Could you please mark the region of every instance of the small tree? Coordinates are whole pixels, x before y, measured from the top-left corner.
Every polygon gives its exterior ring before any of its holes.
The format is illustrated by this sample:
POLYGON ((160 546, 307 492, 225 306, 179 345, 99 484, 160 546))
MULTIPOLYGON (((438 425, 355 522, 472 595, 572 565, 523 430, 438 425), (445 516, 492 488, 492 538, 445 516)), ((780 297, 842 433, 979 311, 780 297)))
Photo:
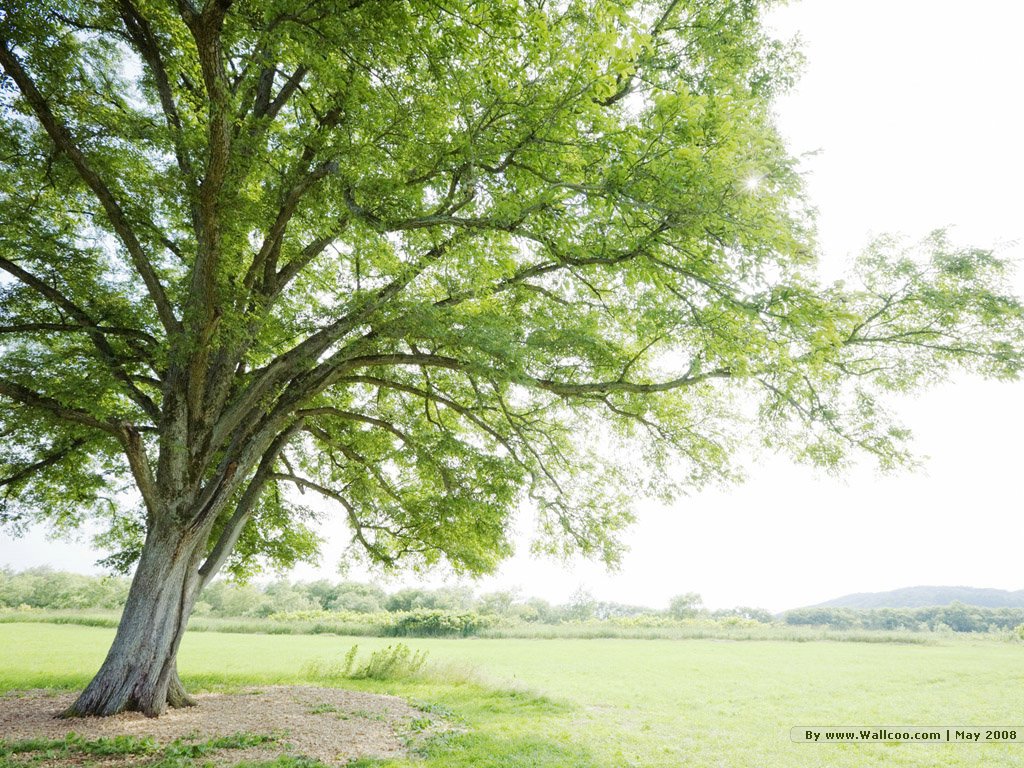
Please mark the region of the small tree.
POLYGON ((569 602, 563 606, 560 606, 562 615, 566 620, 575 621, 585 621, 594 618, 598 604, 596 600, 590 591, 581 585, 574 592, 570 597, 569 602))
POLYGON ((698 593, 692 592, 680 594, 671 598, 668 611, 670 616, 677 619, 691 618, 697 615, 701 610, 703 606, 702 598, 698 593))
POLYGON ((371 613, 383 610, 387 600, 387 596, 383 589, 376 585, 351 582, 344 582, 337 587, 335 596, 326 607, 332 610, 343 610, 364 613, 371 613))
POLYGON ((511 590, 496 591, 482 594, 477 601, 476 609, 479 613, 487 615, 508 616, 512 614, 514 608, 521 603, 520 589, 516 588, 511 590))
POLYGON ((270 602, 273 613, 281 612, 283 613, 315 610, 319 608, 319 603, 304 590, 301 585, 293 584, 287 580, 281 579, 267 585, 264 592, 270 602))
POLYGON ((275 611, 271 599, 262 591, 250 584, 238 585, 220 581, 209 586, 204 593, 204 599, 215 614, 226 616, 238 616, 247 617, 266 616, 275 611))
POLYGON ((487 573, 508 553, 511 512, 528 499, 538 511, 541 550, 616 559, 631 498, 733 476, 730 460, 739 438, 752 434, 803 459, 835 468, 859 448, 891 467, 906 460, 905 435, 881 410, 877 394, 933 382, 957 364, 997 376, 1015 376, 1021 365, 1021 306, 1001 289, 1002 264, 985 251, 956 249, 935 237, 916 255, 884 242, 862 258, 850 285, 816 283, 811 223, 794 166, 773 126, 771 98, 791 81, 790 51, 763 31, 756 0, 491 0, 339 0, 27 0, 0 8, 0 400, 0 520, 16 529, 42 519, 67 529, 92 516, 108 523, 109 565, 135 572, 121 623, 107 659, 69 713, 101 716, 129 709, 155 714, 190 702, 176 674, 176 652, 198 594, 222 568, 244 577, 265 561, 284 568, 313 555, 319 543, 290 490, 330 498, 364 557, 385 567, 446 562, 460 572, 487 573), (757 430, 743 423, 740 395, 758 403, 757 430))
POLYGON ((517 606, 514 611, 514 615, 527 622, 552 624, 558 621, 557 609, 552 606, 549 602, 541 598, 528 598, 524 604, 517 606))
POLYGON ((407 588, 398 591, 388 596, 385 602, 385 608, 389 611, 410 611, 418 609, 463 610, 469 609, 473 602, 472 589, 463 587, 433 589, 407 588))

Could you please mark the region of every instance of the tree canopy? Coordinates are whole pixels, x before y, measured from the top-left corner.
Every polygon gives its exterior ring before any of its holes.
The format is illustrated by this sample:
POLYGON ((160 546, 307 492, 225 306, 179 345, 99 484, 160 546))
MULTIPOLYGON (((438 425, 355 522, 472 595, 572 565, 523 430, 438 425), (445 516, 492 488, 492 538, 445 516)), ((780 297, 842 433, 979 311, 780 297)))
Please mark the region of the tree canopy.
POLYGON ((953 247, 939 234, 914 247, 881 240, 860 258, 848 283, 819 283, 812 222, 796 165, 773 126, 772 97, 791 83, 798 55, 762 29, 763 3, 752 0, 493 0, 306 0, 101 0, 23 1, 0 12, 0 350, 0 522, 16 527, 42 520, 70 528, 91 517, 106 521, 113 566, 138 567, 138 596, 179 578, 178 596, 148 610, 176 612, 179 630, 201 587, 225 565, 243 576, 264 560, 284 566, 315 553, 317 541, 294 491, 334 501, 362 556, 382 565, 447 563, 462 572, 485 573, 510 552, 509 517, 526 500, 538 510, 541 550, 615 558, 631 498, 732 476, 735 446, 751 436, 804 460, 835 468, 861 450, 889 466, 907 461, 906 434, 883 410, 880 396, 932 383, 957 366, 1004 378, 1018 375, 1022 361, 1022 307, 1005 287, 1005 265, 987 251, 953 247))

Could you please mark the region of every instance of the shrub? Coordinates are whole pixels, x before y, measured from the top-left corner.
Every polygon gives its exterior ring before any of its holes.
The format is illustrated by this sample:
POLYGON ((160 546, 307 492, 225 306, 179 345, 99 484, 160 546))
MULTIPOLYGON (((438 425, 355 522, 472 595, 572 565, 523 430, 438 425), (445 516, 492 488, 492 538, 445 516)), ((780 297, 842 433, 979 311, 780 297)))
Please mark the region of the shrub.
POLYGON ((473 612, 455 612, 440 610, 416 610, 396 615, 390 624, 384 628, 385 635, 400 637, 447 637, 460 636, 464 637, 476 634, 483 629, 490 627, 494 622, 489 618, 473 612))

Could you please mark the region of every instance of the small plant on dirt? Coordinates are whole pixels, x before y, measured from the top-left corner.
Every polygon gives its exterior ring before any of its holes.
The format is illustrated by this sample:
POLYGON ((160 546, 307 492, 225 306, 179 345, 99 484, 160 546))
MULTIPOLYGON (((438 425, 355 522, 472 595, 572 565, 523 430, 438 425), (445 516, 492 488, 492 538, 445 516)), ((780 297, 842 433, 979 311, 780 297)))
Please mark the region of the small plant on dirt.
POLYGON ((32 739, 8 743, 0 739, 0 761, 9 755, 18 754, 42 753, 50 759, 75 754, 102 756, 127 755, 149 755, 159 750, 153 739, 124 735, 88 740, 72 732, 59 739, 32 739))
POLYGON ((338 712, 338 708, 334 705, 325 703, 316 705, 307 711, 310 714, 315 714, 334 713, 338 712))
POLYGON ((243 749, 275 742, 277 738, 267 735, 242 733, 196 742, 179 739, 161 748, 152 738, 127 735, 86 739, 72 732, 61 739, 35 739, 9 743, 0 740, 0 766, 28 765, 42 761, 56 761, 60 764, 80 764, 88 756, 105 758, 104 765, 135 765, 138 757, 149 757, 149 768, 182 768, 193 765, 195 760, 220 750, 243 749), (25 755, 27 760, 13 761, 8 758, 12 755, 25 755), (118 756, 123 759, 123 763, 117 761, 118 756))
POLYGON ((383 714, 364 709, 360 709, 354 710, 350 713, 350 717, 360 719, 378 721, 385 721, 386 718, 383 714))
POLYGON ((430 728, 433 724, 433 721, 429 718, 423 717, 421 718, 417 718, 413 720, 408 724, 408 728, 413 732, 421 732, 430 728))
POLYGON ((413 707, 422 712, 446 719, 453 720, 457 716, 455 711, 446 706, 439 703, 419 700, 411 700, 410 703, 413 707))

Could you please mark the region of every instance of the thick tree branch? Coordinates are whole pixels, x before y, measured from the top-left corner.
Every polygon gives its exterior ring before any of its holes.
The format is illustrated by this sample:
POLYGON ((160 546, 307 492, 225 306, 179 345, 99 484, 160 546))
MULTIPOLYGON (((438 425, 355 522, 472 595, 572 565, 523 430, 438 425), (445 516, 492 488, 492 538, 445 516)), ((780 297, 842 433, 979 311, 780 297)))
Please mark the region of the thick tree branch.
MULTIPOLYGON (((97 325, 93 326, 74 323, 32 322, 0 326, 0 335, 15 335, 39 333, 50 335, 57 333, 86 333, 92 336, 91 330, 106 335, 126 337, 131 348, 140 353, 140 357, 153 371, 149 350, 139 345, 140 341, 154 346, 159 343, 150 335, 136 329, 97 325)), ((157 388, 161 387, 163 383, 160 379, 135 373, 127 373, 118 360, 113 360, 112 365, 116 366, 115 374, 129 389, 128 394, 140 404, 152 418, 157 419, 158 410, 151 411, 137 399, 137 395, 152 404, 150 398, 134 387, 134 382, 143 382, 157 388)))
MULTIPOLYGON (((613 392, 642 393, 664 392, 689 386, 714 378, 728 378, 734 374, 727 368, 719 368, 705 372, 690 371, 680 377, 659 382, 632 382, 623 379, 591 382, 571 383, 519 374, 511 374, 504 376, 507 380, 566 396, 590 394, 605 394, 613 392)), ((481 366, 447 356, 427 354, 390 353, 388 354, 365 355, 336 360, 327 360, 324 365, 334 369, 334 375, 340 377, 351 371, 367 367, 392 366, 415 366, 427 368, 441 368, 466 373, 477 371, 481 366)), ((501 377, 499 370, 487 369, 489 375, 501 377)))
POLYGON ((22 467, 11 475, 0 479, 0 488, 15 484, 48 467, 58 463, 79 448, 88 442, 84 439, 77 439, 72 441, 70 445, 57 449, 40 459, 28 465, 22 467))
MULTIPOLYGON (((242 100, 250 102, 239 118, 244 118, 250 109, 254 116, 265 114, 272 97, 272 91, 277 70, 274 65, 268 65, 261 70, 256 82, 252 99, 242 100)), ((236 130, 241 130, 242 120, 238 119, 236 130)))
POLYGON ((68 130, 55 116, 46 99, 8 46, 7 42, 0 39, 0 65, 14 81, 36 116, 56 146, 69 158, 79 175, 99 200, 115 232, 125 247, 137 272, 143 280, 163 326, 169 334, 176 333, 180 326, 160 280, 126 216, 107 185, 89 164, 68 130))
POLYGON ((332 244, 337 239, 348 224, 348 220, 344 219, 338 226, 333 234, 318 238, 306 245, 298 255, 282 266, 273 281, 277 293, 284 289, 297 275, 332 244))
POLYGON ((13 334, 43 332, 47 333, 80 332, 86 332, 95 331, 104 335, 124 336, 139 341, 154 345, 158 343, 156 339, 147 333, 135 329, 109 326, 74 323, 33 322, 0 326, 0 334, 13 334))
POLYGON ((72 301, 47 283, 8 259, 0 257, 0 268, 34 290, 65 311, 75 319, 79 328, 89 336, 104 362, 117 380, 121 383, 129 397, 146 412, 149 417, 155 421, 159 419, 160 411, 157 405, 147 395, 137 388, 98 324, 90 318, 88 314, 72 301))
MULTIPOLYGON (((218 265, 223 255, 221 246, 222 226, 220 216, 224 202, 222 195, 232 157, 233 121, 230 86, 226 72, 221 36, 225 16, 231 3, 224 0, 209 0, 197 16, 187 0, 179 0, 179 8, 195 43, 206 94, 207 110, 207 142, 203 175, 199 187, 196 258, 192 268, 188 300, 191 317, 190 332, 197 347, 203 348, 218 320, 216 292, 218 265)), ((190 400, 200 397, 203 390, 204 362, 198 354, 190 375, 190 400)))
MULTIPOLYGON (((632 91, 640 69, 641 62, 639 57, 634 63, 633 72, 625 77, 617 76, 617 88, 612 94, 603 99, 595 99, 595 102, 603 106, 611 106, 629 95, 632 91)), ((656 43, 658 37, 664 29, 671 15, 681 0, 671 0, 662 14, 652 28, 650 34, 652 45, 656 43)))
POLYGON ((405 433, 387 421, 365 414, 332 407, 317 407, 297 410, 296 415, 304 416, 326 415, 348 421, 354 421, 370 425, 385 430, 401 440, 405 445, 415 448, 415 442, 405 433))
POLYGON ((433 389, 422 389, 406 383, 375 376, 354 375, 339 378, 335 383, 359 383, 371 385, 378 389, 388 389, 407 393, 444 406, 461 415, 504 446, 514 455, 515 451, 505 437, 470 407, 462 404, 433 389))
POLYGON ((363 532, 364 528, 374 528, 378 526, 368 526, 360 520, 353 504, 341 494, 320 484, 299 476, 289 473, 274 473, 270 479, 288 482, 300 489, 308 489, 337 502, 346 510, 347 516, 355 538, 371 555, 387 565, 395 564, 395 558, 368 540, 363 532))
MULTIPOLYGON (((257 287, 262 294, 269 295, 276 293, 277 263, 288 224, 294 216, 304 195, 319 181, 337 171, 338 166, 336 162, 326 162, 313 169, 302 173, 298 181, 285 193, 278 213, 248 271, 243 281, 243 285, 247 290, 257 287)), ((298 164, 306 170, 316 153, 308 146, 298 164)))
POLYGON ((234 547, 241 533, 252 514, 266 484, 271 478, 274 463, 280 453, 301 427, 301 420, 290 426, 279 434, 264 453, 256 470, 246 487, 233 514, 225 525, 205 561, 199 570, 201 581, 201 590, 220 571, 234 547))
POLYGON ((256 116, 261 119, 273 120, 283 108, 298 89, 309 70, 307 66, 303 64, 298 66, 291 76, 287 79, 273 100, 268 100, 265 106, 256 112, 256 116))
MULTIPOLYGON (((325 161, 311 168, 316 157, 316 146, 311 142, 306 144, 295 166, 287 175, 297 180, 281 195, 281 203, 276 217, 266 236, 243 281, 244 288, 251 290, 261 278, 259 288, 261 293, 267 296, 276 295, 277 264, 287 227, 296 213, 303 196, 319 181, 337 172, 339 166, 336 160, 325 161)), ((342 110, 335 108, 330 110, 317 123, 316 134, 336 125, 342 114, 342 110)))
POLYGON ((449 249, 457 239, 457 234, 429 250, 415 263, 408 266, 403 273, 362 301, 354 308, 278 357, 254 373, 252 382, 225 411, 215 428, 214 435, 215 442, 223 439, 251 414, 253 408, 284 381, 290 380, 296 403, 306 401, 323 383, 309 378, 310 386, 303 394, 295 389, 299 374, 313 372, 323 373, 325 369, 321 368, 317 371, 316 360, 338 340, 370 318, 377 310, 397 295, 425 269, 449 249))
POLYGON ((176 160, 190 190, 195 181, 192 165, 184 141, 182 121, 164 63, 158 40, 149 22, 141 13, 132 0, 120 0, 120 13, 129 38, 147 65, 153 77, 163 113, 172 137, 176 160))
POLYGON ((64 404, 51 397, 37 393, 15 382, 0 377, 0 396, 5 396, 21 404, 48 414, 60 420, 76 423, 91 427, 121 438, 121 431, 115 423, 101 420, 84 411, 64 404))
POLYGON ((147 509, 150 524, 162 515, 163 510, 160 491, 152 470, 146 450, 139 431, 133 425, 126 423, 120 423, 118 427, 117 435, 121 443, 137 486, 147 509))

